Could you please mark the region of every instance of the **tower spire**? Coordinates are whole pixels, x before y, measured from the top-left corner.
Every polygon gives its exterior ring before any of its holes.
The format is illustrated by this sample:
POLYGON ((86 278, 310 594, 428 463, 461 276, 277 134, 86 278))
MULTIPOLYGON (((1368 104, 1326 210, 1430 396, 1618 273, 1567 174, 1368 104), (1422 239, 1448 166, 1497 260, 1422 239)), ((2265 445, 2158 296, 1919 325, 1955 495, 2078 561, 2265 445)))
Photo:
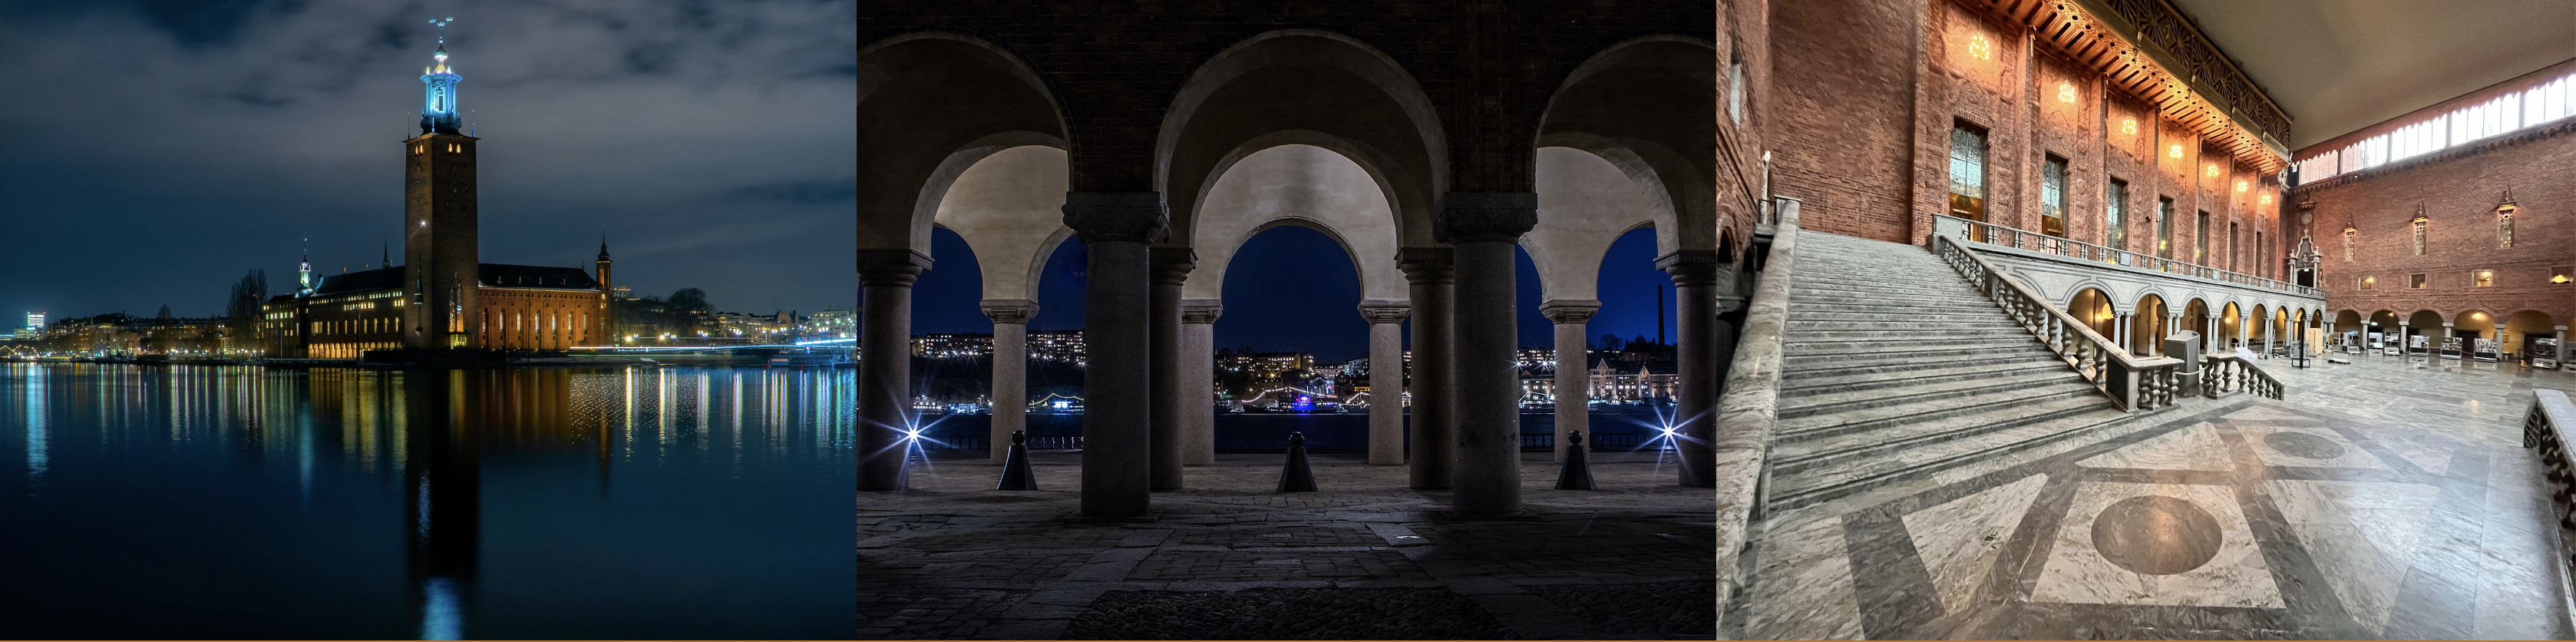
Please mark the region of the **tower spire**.
POLYGON ((304 247, 299 264, 299 276, 298 297, 311 295, 314 289, 312 274, 312 268, 309 258, 309 238, 303 239, 304 247))
POLYGON ((442 133, 459 134, 460 117, 457 108, 457 85, 462 79, 448 65, 449 54, 444 48, 443 28, 454 19, 450 17, 430 20, 431 24, 440 29, 439 44, 433 55, 434 64, 424 70, 421 80, 426 85, 424 103, 420 125, 423 134, 442 133))

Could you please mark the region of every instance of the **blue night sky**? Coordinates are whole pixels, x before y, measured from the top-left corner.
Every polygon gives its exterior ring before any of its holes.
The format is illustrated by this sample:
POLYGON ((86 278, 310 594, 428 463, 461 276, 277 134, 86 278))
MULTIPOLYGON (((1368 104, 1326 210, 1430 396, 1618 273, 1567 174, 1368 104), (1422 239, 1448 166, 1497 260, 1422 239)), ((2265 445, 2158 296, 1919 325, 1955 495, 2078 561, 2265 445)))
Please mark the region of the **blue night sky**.
POLYGON ((265 269, 272 294, 292 290, 297 256, 309 236, 313 263, 324 274, 380 263, 381 242, 397 233, 403 214, 402 140, 416 134, 423 89, 419 77, 436 43, 427 19, 453 16, 447 45, 462 80, 458 99, 480 138, 481 256, 486 262, 587 267, 605 231, 615 253, 617 280, 644 295, 700 286, 717 309, 752 312, 854 305, 856 0, 558 0, 549 2, 308 0, 152 0, 57 2, 0 0, 0 164, 0 320, 10 329, 19 311, 44 310, 57 319, 118 311, 149 315, 164 303, 182 317, 220 314, 229 285, 253 268, 265 269))
MULTIPOLYGON (((1215 329, 1218 348, 1313 352, 1324 363, 1338 363, 1366 356, 1366 325, 1357 312, 1360 290, 1357 275, 1341 246, 1320 232, 1288 225, 1257 234, 1238 251, 1226 275, 1224 309, 1215 329)), ((1652 265, 1656 255, 1652 229, 1642 228, 1618 238, 1605 257, 1598 288, 1604 306, 1588 325, 1587 338, 1613 332, 1624 338, 1656 337, 1656 290, 1664 291, 1666 333, 1672 332, 1670 279, 1652 265)), ((981 277, 966 243, 952 231, 935 230, 932 255, 942 258, 915 284, 912 330, 917 333, 989 332, 992 324, 978 310, 981 277)), ((1041 311, 1031 330, 1081 329, 1083 322, 1084 254, 1079 240, 1069 239, 1051 257, 1042 274, 1039 300, 1041 311)), ((1537 273, 1525 253, 1516 253, 1520 344, 1535 347, 1552 345, 1552 327, 1539 312, 1540 295, 1537 273)))

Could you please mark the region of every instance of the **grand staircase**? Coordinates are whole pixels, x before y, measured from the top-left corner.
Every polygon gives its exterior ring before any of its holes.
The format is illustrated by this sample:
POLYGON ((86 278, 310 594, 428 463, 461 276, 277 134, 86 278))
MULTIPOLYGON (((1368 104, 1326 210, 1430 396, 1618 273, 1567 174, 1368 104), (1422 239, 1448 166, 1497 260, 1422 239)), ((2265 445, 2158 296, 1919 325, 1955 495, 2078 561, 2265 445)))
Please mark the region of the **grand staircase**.
POLYGON ((1819 502, 2073 436, 2129 416, 1950 267, 1922 247, 1801 230, 1787 320, 1777 422, 1773 430, 1768 501, 1775 510, 1819 502))

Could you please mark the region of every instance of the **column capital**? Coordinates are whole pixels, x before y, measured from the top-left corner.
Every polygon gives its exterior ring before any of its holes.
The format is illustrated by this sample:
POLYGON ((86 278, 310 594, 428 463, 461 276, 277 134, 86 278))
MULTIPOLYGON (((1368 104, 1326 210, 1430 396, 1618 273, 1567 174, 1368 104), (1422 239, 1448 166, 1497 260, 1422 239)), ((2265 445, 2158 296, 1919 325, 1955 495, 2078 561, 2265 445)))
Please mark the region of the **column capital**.
POLYGON ((1678 249, 1656 259, 1655 265, 1669 274, 1677 285, 1695 286, 1713 283, 1721 266, 1715 249, 1678 249))
POLYGON ((1434 219, 1435 240, 1452 243, 1464 241, 1513 241, 1534 228, 1536 221, 1537 197, 1534 192, 1449 192, 1441 197, 1434 219))
POLYGON ((1409 315, 1411 307, 1409 301, 1388 299, 1363 299, 1357 307, 1361 315, 1371 325, 1400 323, 1409 315))
POLYGON ((1219 299, 1183 299, 1181 306, 1182 321, 1186 324, 1212 324, 1221 316, 1223 307, 1219 299))
POLYGON ((1749 303, 1749 297, 1721 294, 1712 297, 1716 314, 1727 314, 1745 308, 1749 303))
POLYGON ((1186 246, 1155 246, 1149 249, 1149 256, 1153 281, 1158 284, 1171 285, 1178 285, 1184 282, 1187 276, 1195 267, 1195 254, 1193 248, 1186 246))
POLYGON ((1079 234, 1085 242, 1117 241, 1151 243, 1163 241, 1169 235, 1168 208, 1160 192, 1068 192, 1062 209, 1065 224, 1079 234))
POLYGON ((1601 307, 1601 301, 1590 299, 1579 300, 1563 299, 1552 299, 1541 303, 1540 312, 1555 325, 1585 324, 1601 307))
POLYGON ((932 260, 927 256, 910 249, 859 249, 857 253, 856 269, 863 284, 911 285, 920 273, 932 266, 932 260))
POLYGON ((1454 278, 1454 251, 1447 247, 1406 247, 1400 249, 1395 259, 1410 283, 1422 283, 1435 284, 1452 282, 1454 278))
POLYGON ((1025 325, 1039 313, 1039 307, 1034 301, 1025 299, 983 299, 979 303, 982 312, 996 324, 1014 324, 1025 325))

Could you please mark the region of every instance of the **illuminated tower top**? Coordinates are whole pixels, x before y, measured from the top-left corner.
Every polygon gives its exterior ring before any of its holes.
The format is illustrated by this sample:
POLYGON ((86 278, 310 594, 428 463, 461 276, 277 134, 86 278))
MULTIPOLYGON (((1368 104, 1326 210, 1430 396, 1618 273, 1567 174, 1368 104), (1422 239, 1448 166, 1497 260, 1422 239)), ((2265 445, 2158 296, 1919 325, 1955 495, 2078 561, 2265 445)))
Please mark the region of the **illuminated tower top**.
MULTIPOLYGON (((449 54, 444 50, 443 35, 433 56, 434 64, 424 70, 421 80, 426 86, 420 126, 424 134, 437 133, 460 134, 461 117, 457 108, 457 86, 461 79, 448 65, 449 54)), ((432 20, 431 23, 442 28, 453 18, 442 20, 432 20)))
POLYGON ((313 293, 315 286, 309 256, 309 247, 299 263, 298 297, 309 296, 313 293))

